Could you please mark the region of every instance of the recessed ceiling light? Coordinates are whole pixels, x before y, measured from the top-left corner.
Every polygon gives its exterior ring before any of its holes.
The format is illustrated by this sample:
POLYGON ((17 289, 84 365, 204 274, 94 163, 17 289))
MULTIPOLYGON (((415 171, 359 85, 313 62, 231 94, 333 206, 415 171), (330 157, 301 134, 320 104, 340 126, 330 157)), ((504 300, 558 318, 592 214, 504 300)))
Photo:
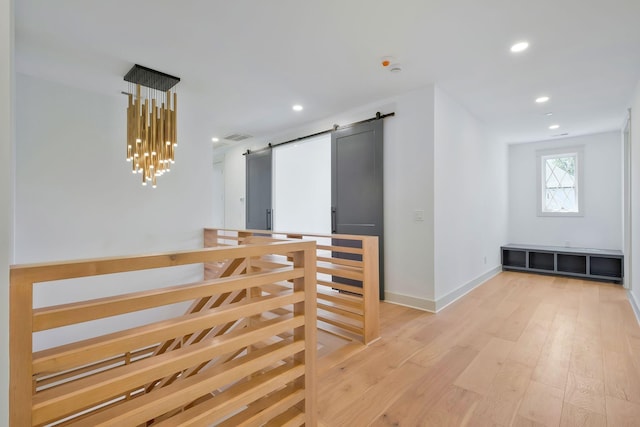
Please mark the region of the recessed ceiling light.
POLYGON ((553 112, 548 112, 544 114, 547 116, 552 116, 553 114, 553 112))
POLYGON ((292 109, 295 111, 301 111, 303 110, 303 106, 302 105, 296 104, 297 105, 293 105, 292 109))
POLYGON ((542 97, 538 97, 535 101, 537 103, 544 103, 548 101, 549 101, 550 98, 547 96, 540 96, 542 97))
POLYGON ((550 128, 548 129, 553 130, 558 129, 560 126, 557 124, 555 124, 548 127, 550 128))
POLYGON ((525 41, 523 41, 515 44, 510 48, 511 52, 517 53, 525 50, 529 47, 529 43, 525 41))
POLYGON ((215 137, 213 137, 212 140, 212 142, 219 142, 219 138, 215 137))

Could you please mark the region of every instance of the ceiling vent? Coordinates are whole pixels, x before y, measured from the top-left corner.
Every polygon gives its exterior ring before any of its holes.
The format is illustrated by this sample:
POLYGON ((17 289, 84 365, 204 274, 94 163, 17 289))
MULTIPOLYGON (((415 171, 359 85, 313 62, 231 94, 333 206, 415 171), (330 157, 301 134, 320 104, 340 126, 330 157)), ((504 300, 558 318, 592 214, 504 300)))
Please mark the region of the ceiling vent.
POLYGON ((223 139, 237 142, 240 141, 251 138, 253 137, 250 135, 238 133, 236 133, 224 137, 223 139))

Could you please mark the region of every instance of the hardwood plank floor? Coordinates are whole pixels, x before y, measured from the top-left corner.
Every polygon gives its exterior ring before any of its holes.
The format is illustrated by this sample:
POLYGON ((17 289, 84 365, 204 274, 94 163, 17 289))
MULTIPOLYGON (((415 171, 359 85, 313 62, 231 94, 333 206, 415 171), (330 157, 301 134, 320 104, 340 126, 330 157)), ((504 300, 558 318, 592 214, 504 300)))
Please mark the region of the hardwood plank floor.
POLYGON ((618 285, 522 273, 502 272, 436 315, 388 303, 381 303, 381 339, 348 359, 334 364, 319 375, 319 405, 320 425, 328 427, 365 426, 640 426, 640 330, 623 288, 618 285))

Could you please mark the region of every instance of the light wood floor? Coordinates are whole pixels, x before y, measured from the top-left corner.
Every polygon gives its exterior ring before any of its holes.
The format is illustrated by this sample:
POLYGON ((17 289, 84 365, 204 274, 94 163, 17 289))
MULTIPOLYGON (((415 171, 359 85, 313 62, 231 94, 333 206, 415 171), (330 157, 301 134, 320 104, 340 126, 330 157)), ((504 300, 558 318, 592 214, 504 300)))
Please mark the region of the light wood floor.
POLYGON ((640 426, 640 330, 624 291, 620 286, 571 279, 515 273, 502 273, 436 315, 386 303, 381 304, 382 339, 344 361, 326 369, 319 377, 319 416, 323 426, 577 426, 640 426))

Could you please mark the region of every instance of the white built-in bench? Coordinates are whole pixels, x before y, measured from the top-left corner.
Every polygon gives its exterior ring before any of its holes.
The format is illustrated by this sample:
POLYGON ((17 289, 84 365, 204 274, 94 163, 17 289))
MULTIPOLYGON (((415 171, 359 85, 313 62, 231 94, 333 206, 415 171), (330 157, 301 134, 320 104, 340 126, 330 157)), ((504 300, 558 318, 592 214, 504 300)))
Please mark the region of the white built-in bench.
POLYGON ((577 277, 587 279, 612 281, 616 283, 622 284, 624 267, 623 260, 623 253, 618 250, 608 250, 585 248, 509 244, 501 247, 502 270, 519 271, 577 277))

